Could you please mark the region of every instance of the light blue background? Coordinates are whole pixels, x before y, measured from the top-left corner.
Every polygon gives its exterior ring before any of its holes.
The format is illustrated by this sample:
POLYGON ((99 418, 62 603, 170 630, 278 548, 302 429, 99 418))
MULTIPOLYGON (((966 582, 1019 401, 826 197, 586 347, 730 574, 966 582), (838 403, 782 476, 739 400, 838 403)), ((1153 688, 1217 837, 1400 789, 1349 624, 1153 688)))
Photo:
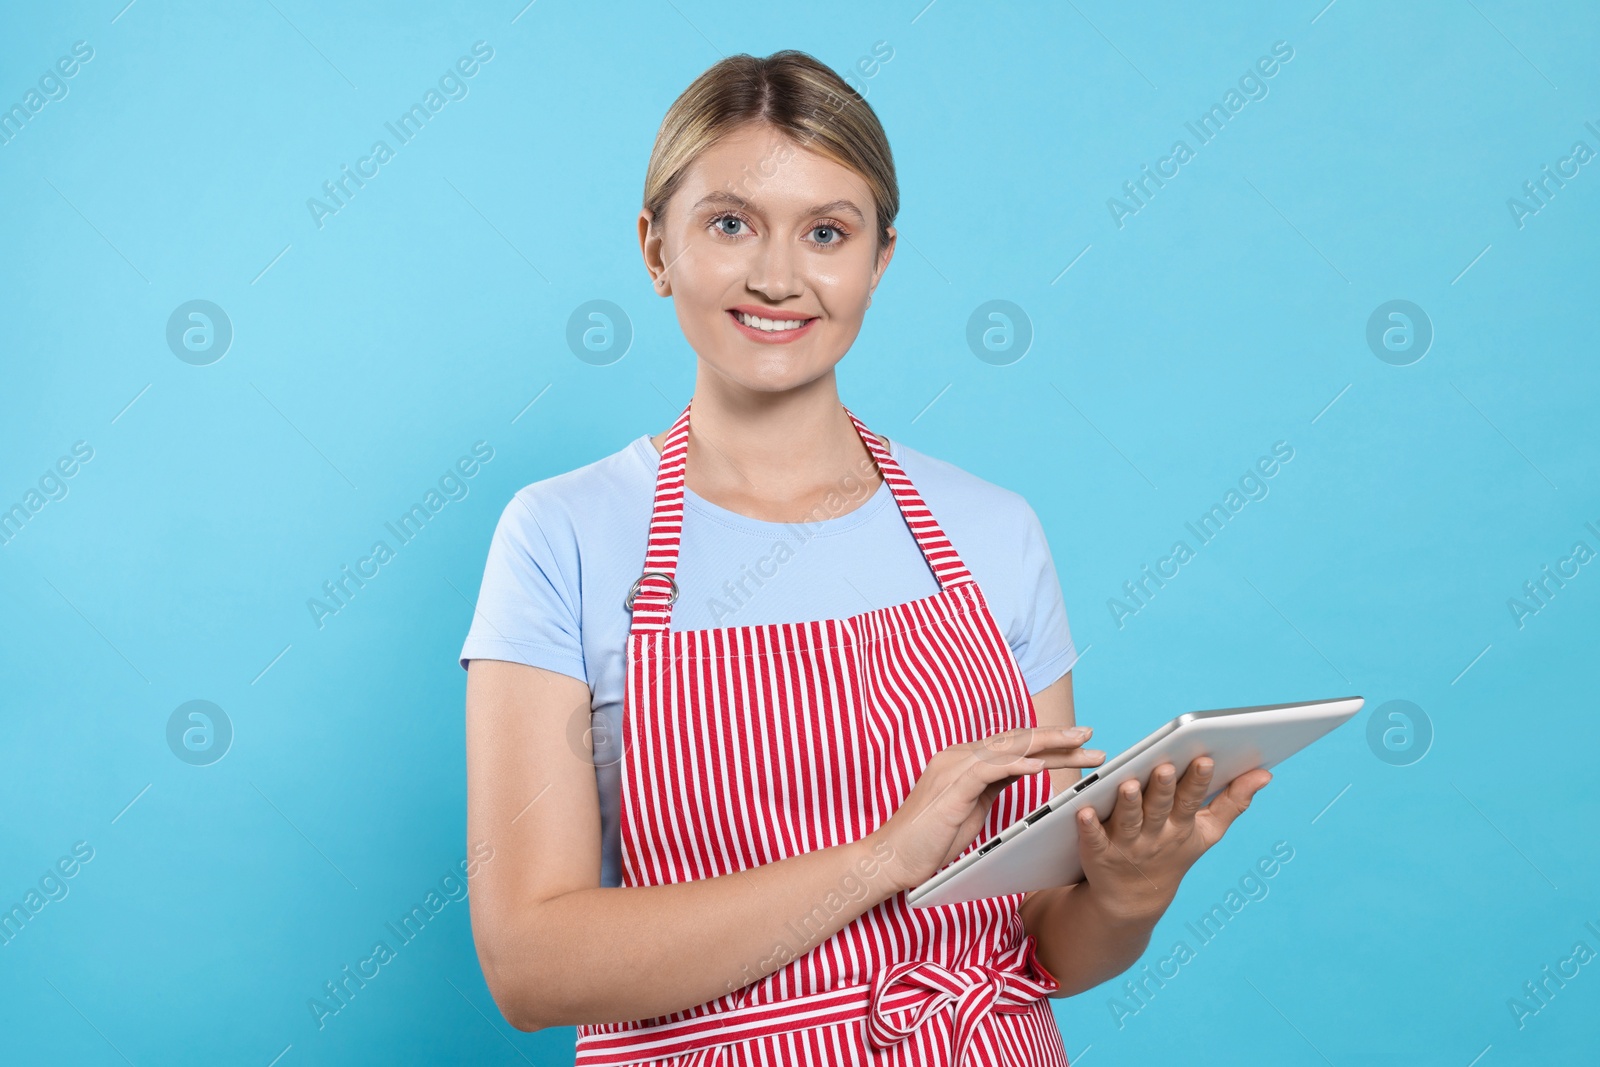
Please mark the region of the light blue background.
POLYGON ((95 455, 0 553, 4 753, 0 904, 10 906, 77 840, 96 854, 0 954, 0 1060, 9 1063, 570 1063, 573 1030, 520 1034, 501 1020, 476 966, 466 903, 452 903, 320 1032, 306 1003, 465 855, 461 646, 494 520, 515 489, 665 428, 690 395, 694 357, 639 263, 634 224, 648 148, 670 100, 719 55, 799 47, 844 70, 885 40, 895 54, 864 84, 893 141, 903 191, 902 245, 841 374, 842 397, 872 427, 1026 495, 1049 532, 1078 646, 1078 713, 1111 752, 1181 710, 1356 693, 1419 705, 1436 733, 1424 759, 1395 767, 1367 746, 1367 713, 1285 766, 1227 838, 1194 868, 1144 958, 1154 962, 1278 840, 1295 856, 1137 1015, 1113 1021, 1117 982, 1055 1005, 1070 1055, 1094 1063, 1538 1064, 1594 1054, 1600 963, 1590 963, 1520 1029, 1506 1003, 1583 941, 1600 951, 1594 693, 1600 564, 1589 564, 1519 629, 1506 602, 1580 540, 1600 551, 1595 427, 1599 162, 1591 162, 1519 230, 1505 202, 1580 139, 1600 150, 1600 19, 1582 2, 1179 4, 776 6, 650 1, 610 14, 568 1, 398 4, 358 12, 300 1, 11 4, 0 18, 0 104, 8 107, 80 39, 95 56, 0 152, 1 506, 10 507, 79 439, 95 455), (495 58, 321 230, 304 205, 480 39, 495 58), (1106 604, 1280 439, 1296 456, 1143 610, 1117 627, 1106 604), (495 458, 321 630, 305 606, 478 440, 495 458), (1280 39, 1295 57, 1120 230, 1105 206, 1280 39), (220 763, 190 767, 166 746, 167 717, 192 698, 217 702, 237 734, 220 763), (1366 347, 1367 317, 1391 298, 1425 308, 1436 337, 1419 363, 1389 366, 1366 347), (236 334, 220 362, 193 367, 166 346, 167 317, 192 298, 223 306, 236 334), (621 305, 635 334, 625 358, 597 367, 567 349, 567 316, 592 298, 621 305), (998 367, 968 350, 967 317, 991 298, 1017 303, 1035 332, 1025 357, 998 367))

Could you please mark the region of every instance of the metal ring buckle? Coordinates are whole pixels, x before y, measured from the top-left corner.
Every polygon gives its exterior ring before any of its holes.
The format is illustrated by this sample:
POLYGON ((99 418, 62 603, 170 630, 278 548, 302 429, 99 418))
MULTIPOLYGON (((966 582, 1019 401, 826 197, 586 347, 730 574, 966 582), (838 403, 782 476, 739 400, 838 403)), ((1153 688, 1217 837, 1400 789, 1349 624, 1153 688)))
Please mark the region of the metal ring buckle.
POLYGON ((625 608, 631 611, 636 597, 640 590, 643 579, 652 574, 668 578, 671 586, 668 602, 668 607, 675 603, 679 593, 679 589, 674 576, 666 572, 656 571, 645 571, 634 582, 625 600, 625 608))

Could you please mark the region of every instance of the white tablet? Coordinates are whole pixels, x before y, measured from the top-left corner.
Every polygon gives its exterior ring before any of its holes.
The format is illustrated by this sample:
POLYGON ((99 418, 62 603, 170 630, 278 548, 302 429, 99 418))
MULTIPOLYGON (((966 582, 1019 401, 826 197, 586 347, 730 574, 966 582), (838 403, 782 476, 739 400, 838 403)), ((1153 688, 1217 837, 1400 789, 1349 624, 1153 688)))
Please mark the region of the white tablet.
POLYGON ((1083 880, 1074 812, 1089 805, 1103 821, 1113 810, 1119 785, 1133 778, 1144 789, 1154 768, 1170 761, 1181 778, 1192 759, 1208 754, 1215 762, 1208 802, 1238 776, 1252 768, 1270 768, 1351 718, 1362 708, 1365 698, 1355 696, 1317 701, 1190 712, 1175 718, 1138 743, 1085 775, 1082 779, 1000 833, 964 855, 909 892, 906 900, 917 908, 1073 884, 1083 880))

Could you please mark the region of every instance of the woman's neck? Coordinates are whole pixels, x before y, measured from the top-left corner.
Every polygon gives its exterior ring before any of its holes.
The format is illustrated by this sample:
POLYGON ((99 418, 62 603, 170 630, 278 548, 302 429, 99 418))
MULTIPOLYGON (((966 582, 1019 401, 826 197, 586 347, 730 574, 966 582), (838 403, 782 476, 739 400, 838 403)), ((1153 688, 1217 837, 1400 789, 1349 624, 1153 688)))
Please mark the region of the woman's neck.
MULTIPOLYGON (((735 397, 709 383, 702 372, 692 401, 685 478, 688 488, 707 501, 747 517, 771 522, 809 522, 846 515, 871 497, 882 480, 870 454, 842 407, 832 373, 806 387, 780 394, 743 392, 735 397)), ((651 439, 659 453, 666 438, 665 432, 651 439)))

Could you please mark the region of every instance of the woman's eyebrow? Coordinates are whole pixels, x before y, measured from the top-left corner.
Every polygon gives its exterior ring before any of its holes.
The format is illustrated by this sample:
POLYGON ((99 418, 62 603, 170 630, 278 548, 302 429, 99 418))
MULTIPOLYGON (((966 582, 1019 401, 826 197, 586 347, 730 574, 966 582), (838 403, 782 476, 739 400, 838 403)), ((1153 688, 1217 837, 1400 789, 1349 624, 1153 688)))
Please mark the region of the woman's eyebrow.
MULTIPOLYGON (((719 190, 710 193, 700 199, 691 209, 691 213, 697 212, 706 207, 713 206, 721 206, 738 208, 744 210, 757 210, 754 204, 733 192, 719 190)), ((833 201, 808 208, 803 214, 810 216, 838 213, 847 213, 853 215, 864 226, 866 222, 865 214, 849 199, 838 199, 833 201)))
POLYGON ((866 222, 865 215, 854 203, 846 199, 839 199, 830 202, 812 207, 805 213, 809 215, 820 215, 840 213, 852 213, 863 226, 866 222))
POLYGON ((703 208, 710 206, 726 206, 749 210, 754 207, 750 202, 734 193, 726 191, 715 191, 703 197, 690 209, 691 213, 697 212, 703 208))

